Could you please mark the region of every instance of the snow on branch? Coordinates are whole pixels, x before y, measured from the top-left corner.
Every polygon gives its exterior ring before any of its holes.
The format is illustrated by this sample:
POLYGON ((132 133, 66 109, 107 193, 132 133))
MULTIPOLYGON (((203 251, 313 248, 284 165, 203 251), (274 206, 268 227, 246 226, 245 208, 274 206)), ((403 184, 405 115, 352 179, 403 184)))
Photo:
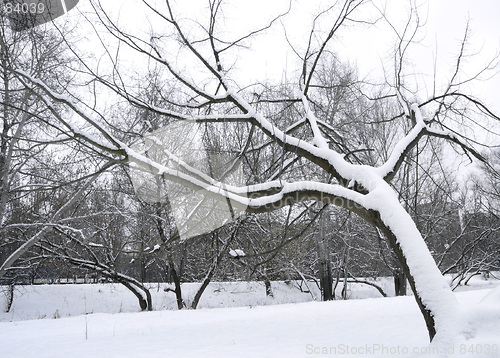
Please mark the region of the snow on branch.
POLYGON ((46 95, 38 95, 49 108, 54 115, 60 122, 74 133, 78 137, 82 137, 89 142, 101 149, 111 152, 119 151, 121 143, 108 131, 102 123, 76 104, 68 97, 58 93, 49 88, 45 83, 38 79, 21 70, 17 69, 11 71, 23 78, 18 78, 25 86, 34 90, 33 86, 32 86, 25 81, 26 80, 43 90, 46 95), (53 106, 52 101, 64 104, 70 108, 73 112, 77 114, 83 119, 90 124, 97 130, 114 146, 112 148, 93 136, 89 133, 84 133, 78 128, 62 118, 53 106))
POLYGON ((449 131, 445 131, 428 127, 427 126, 425 133, 430 136, 441 138, 448 140, 460 146, 463 150, 470 158, 469 153, 477 159, 483 162, 486 162, 486 158, 485 158, 471 146, 465 142, 462 138, 449 131))
MULTIPOLYGON (((3 263, 0 267, 0 276, 1 278, 19 257, 20 257, 31 247, 40 241, 44 236, 48 229, 54 226, 49 224, 40 229, 37 233, 30 238, 12 253, 3 263)), ((68 198, 64 205, 61 206, 52 216, 50 222, 53 223, 57 222, 81 197, 97 179, 101 172, 99 171, 91 177, 73 194, 68 198)))
POLYGON ((345 208, 355 212, 359 212, 363 210, 366 205, 366 199, 364 195, 337 184, 329 184, 310 181, 301 181, 292 183, 282 182, 282 189, 277 193, 257 198, 249 198, 247 212, 262 212, 274 210, 297 202, 301 202, 309 200, 315 200, 345 208))
POLYGON ((414 125, 407 135, 396 144, 388 160, 381 166, 377 168, 377 172, 387 181, 392 180, 402 164, 406 156, 424 135, 436 137, 445 139, 459 145, 468 156, 469 153, 477 159, 481 161, 485 161, 485 158, 471 146, 458 136, 450 131, 445 131, 433 128, 425 123, 420 107, 423 105, 413 104, 411 107, 411 114, 414 125))
POLYGON ((302 103, 304 107, 305 113, 306 118, 310 125, 313 133, 313 144, 320 148, 324 149, 328 149, 329 147, 327 142, 323 136, 318 126, 318 122, 316 117, 314 113, 310 107, 310 104, 305 94, 302 94, 302 103))
MULTIPOLYGON (((247 211, 269 211, 301 200, 331 200, 334 204, 342 206, 352 205, 361 197, 351 197, 356 194, 360 195, 351 190, 341 187, 312 182, 284 183, 272 182, 254 186, 246 186, 240 187, 228 185, 196 171, 185 163, 181 166, 187 173, 166 166, 139 153, 117 139, 99 122, 67 97, 51 90, 46 84, 22 71, 15 71, 19 76, 35 85, 46 93, 44 100, 48 106, 52 107, 51 100, 65 104, 102 134, 114 147, 109 147, 67 122, 63 123, 86 140, 102 149, 115 153, 122 154, 139 167, 158 177, 180 184, 195 191, 202 192, 203 196, 230 203, 230 210, 247 211), (253 195, 249 199, 246 195, 253 195)), ((336 171, 334 164, 340 165, 345 175, 352 174, 343 158, 326 147, 320 148, 284 133, 259 114, 235 91, 228 87, 228 96, 242 108, 244 115, 253 121, 269 136, 276 139, 281 144, 303 154, 314 162, 336 171)), ((308 121, 316 124, 315 128, 319 132, 314 116, 309 110, 308 121)), ((221 81, 225 80, 221 74, 221 81)), ((325 141, 322 146, 327 146, 325 141)))
POLYGON ((411 113, 414 117, 415 124, 405 137, 397 143, 388 159, 384 164, 377 168, 378 173, 386 180, 388 181, 392 180, 403 162, 406 156, 425 133, 426 127, 421 111, 417 104, 413 104, 411 107, 411 113))
MULTIPOLYGON (((326 144, 326 147, 320 148, 313 144, 300 139, 284 132, 275 126, 266 118, 258 112, 234 89, 228 86, 227 93, 233 100, 235 104, 241 108, 241 110, 251 118, 253 123, 258 127, 269 137, 274 140, 287 151, 294 152, 321 167, 330 173, 340 182, 344 183, 354 178, 353 175, 356 170, 353 165, 347 162, 342 155, 330 149, 318 129, 318 133, 326 144)), ((315 123, 315 117, 311 116, 308 120, 312 118, 312 122, 315 123)))
POLYGON ((245 257, 246 255, 244 251, 240 249, 233 249, 229 250, 229 255, 232 257, 237 259, 241 257, 245 257))

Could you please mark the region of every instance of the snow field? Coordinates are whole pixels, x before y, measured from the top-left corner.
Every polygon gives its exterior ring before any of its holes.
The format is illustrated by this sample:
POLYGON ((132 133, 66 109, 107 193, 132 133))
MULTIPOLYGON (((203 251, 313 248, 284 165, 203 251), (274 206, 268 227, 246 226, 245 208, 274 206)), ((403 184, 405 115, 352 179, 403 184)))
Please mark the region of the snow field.
MULTIPOLYGON (((23 288, 25 293, 17 299, 17 321, 7 322, 8 314, 2 313, 0 325, 0 357, 312 357, 445 357, 500 357, 500 353, 494 353, 494 345, 500 346, 500 289, 485 288, 498 286, 498 281, 483 281, 477 278, 467 290, 454 294, 464 312, 475 317, 483 315, 484 323, 468 327, 480 334, 469 340, 465 336, 446 346, 428 345, 428 338, 423 319, 412 296, 341 301, 292 303, 262 307, 255 304, 265 304, 265 292, 263 283, 214 283, 205 299, 205 306, 220 307, 221 297, 227 297, 223 305, 232 301, 231 297, 235 296, 234 305, 253 302, 252 306, 242 307, 189 310, 161 310, 150 312, 139 312, 134 296, 117 285, 47 285, 23 288), (55 319, 45 313, 45 319, 20 321, 25 314, 49 312, 57 305, 61 316, 69 312, 73 317, 55 319), (86 303, 88 312, 114 312, 121 298, 121 312, 131 309, 133 313, 98 313, 76 316, 83 310, 79 306, 86 303), (87 301, 78 298, 84 295, 87 301), (489 354, 484 354, 488 346, 489 354)), ((311 296, 285 284, 274 283, 276 300, 280 302, 301 297, 305 300, 311 300, 311 296)), ((174 297, 160 289, 154 299, 162 295, 174 297)), ((188 296, 190 284, 183 286, 188 296)), ((193 284, 192 297, 197 288, 193 284)), ((157 305, 166 305, 166 300, 157 305)))
MULTIPOLYGON (((113 313, 136 312, 140 311, 136 297, 121 284, 65 284, 63 285, 46 285, 16 286, 14 302, 9 313, 0 312, 0 321, 16 321, 20 320, 75 316, 87 313, 113 313)), ((265 292, 265 286, 263 282, 214 282, 210 283, 201 298, 198 308, 219 308, 272 305, 276 304, 306 302, 315 299, 320 301, 320 292, 315 283, 309 282, 307 286, 299 281, 292 281, 288 283, 273 281, 272 286, 274 298, 266 297, 265 292), (311 290, 312 294, 308 292, 301 292, 300 285, 303 291, 311 290)), ((147 284, 151 292, 154 310, 177 310, 174 292, 167 292, 163 290, 174 286, 166 284, 147 284)), ((380 293, 373 287, 363 284, 348 284, 348 299, 375 298, 381 297, 380 293)), ((188 307, 192 301, 200 284, 196 283, 183 283, 182 288, 183 297, 188 307)), ((388 295, 393 294, 393 284, 391 278, 368 279, 382 287, 388 295)), ((0 288, 0 307, 5 308, 5 296, 0 288)), ((340 294, 342 283, 339 283, 336 294, 340 294)), ((7 288, 2 288, 5 293, 7 288)), ((484 285, 488 282, 480 282, 484 285)))

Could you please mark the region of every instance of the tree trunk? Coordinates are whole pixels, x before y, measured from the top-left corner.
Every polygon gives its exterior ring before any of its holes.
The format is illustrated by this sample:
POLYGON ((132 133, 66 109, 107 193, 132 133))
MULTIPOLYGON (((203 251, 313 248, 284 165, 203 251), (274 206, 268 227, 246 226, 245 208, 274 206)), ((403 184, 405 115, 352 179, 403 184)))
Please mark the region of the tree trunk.
POLYGON ((139 260, 140 270, 140 280, 143 284, 146 280, 146 266, 144 242, 145 241, 141 240, 140 245, 140 250, 139 254, 140 258, 139 260))
POLYGON ((348 299, 347 295, 348 291, 348 279, 349 274, 347 266, 348 264, 348 247, 346 244, 343 249, 342 260, 340 270, 342 270, 343 280, 343 285, 341 293, 341 296, 343 300, 347 300, 348 299))
POLYGON ((419 308, 423 316, 431 342, 441 327, 444 335, 446 335, 448 331, 453 325, 450 321, 455 315, 457 306, 457 302, 453 294, 436 265, 418 230, 409 216, 404 210, 412 225, 397 225, 398 228, 405 227, 405 232, 401 232, 402 228, 395 232, 388 226, 383 221, 379 212, 371 210, 370 212, 373 222, 385 235, 403 270, 403 273, 407 278, 419 308), (409 235, 418 235, 421 240, 407 241, 409 235), (426 257, 418 257, 426 253, 426 257), (406 251, 403 246, 409 246, 406 251))
MULTIPOLYGON (((239 224, 231 235, 226 241, 223 246, 218 252, 211 265, 205 277, 201 287, 200 287, 195 296, 191 305, 192 309, 196 309, 196 308, 203 293, 210 282, 218 267, 223 258, 230 246, 236 236, 237 230, 238 232, 239 224)), ((215 243, 218 243, 218 235, 215 233, 212 237, 215 241, 215 243)))
POLYGON ((125 281, 121 281, 120 283, 122 284, 130 290, 137 298, 139 302, 140 307, 142 311, 146 310, 148 307, 148 303, 144 298, 140 292, 131 284, 125 281))
POLYGON ((266 293, 266 296, 270 297, 274 297, 270 280, 266 277, 264 280, 266 293))
MULTIPOLYGON (((152 299, 149 291, 142 283, 131 277, 111 269, 109 266, 96 262, 74 258, 69 256, 59 255, 46 247, 44 249, 55 255, 54 257, 68 262, 80 268, 84 268, 89 269, 104 276, 105 277, 115 282, 122 284, 132 292, 138 299, 141 310, 152 310, 152 299), (146 298, 141 294, 142 290, 145 294, 146 298)), ((88 275, 85 275, 85 282, 87 282, 88 275)))
POLYGON ((7 299, 5 311, 7 313, 9 312, 12 306, 14 299, 14 292, 15 286, 14 281, 12 281, 8 284, 7 293, 7 299))
POLYGON ((322 293, 322 297, 323 301, 333 300, 333 281, 331 269, 331 264, 328 260, 320 259, 320 268, 319 272, 320 276, 320 284, 322 293))
POLYGON ((402 268, 396 268, 393 272, 394 281, 395 293, 396 296, 405 296, 407 293, 406 276, 402 268))
POLYGON ((347 295, 348 291, 348 273, 346 267, 347 266, 343 266, 343 287, 341 293, 343 301, 348 299, 347 295))
POLYGON ((406 259, 400 245, 397 241, 396 237, 392 233, 389 235, 389 241, 391 246, 395 252, 403 268, 403 271, 407 276, 415 298, 425 321, 431 342, 436 334, 436 325, 435 318, 430 310, 423 302, 421 295, 417 290, 414 278, 411 272, 406 259))
POLYGON ((141 288, 145 293, 146 295, 146 299, 148 311, 152 311, 153 310, 152 305, 152 299, 150 291, 147 288, 143 286, 139 288, 141 288))
POLYGON ((184 306, 183 300, 182 297, 182 292, 180 279, 177 273, 174 262, 169 258, 169 263, 170 275, 174 283, 174 290, 176 297, 177 306, 180 311, 184 306))
POLYGON ((370 286, 373 287, 378 290, 378 291, 383 297, 387 297, 387 295, 380 286, 377 285, 371 282, 363 280, 359 280, 353 277, 352 276, 350 281, 349 279, 348 282, 365 284, 370 286))
POLYGON ((336 269, 335 283, 333 287, 332 294, 333 294, 333 298, 336 299, 336 290, 340 281, 340 273, 341 269, 340 267, 336 269))
POLYGON ((149 310, 147 311, 152 311, 152 298, 150 293, 148 289, 139 282, 137 280, 116 272, 109 272, 104 270, 100 271, 104 276, 109 278, 123 285, 131 291, 137 298, 139 302, 139 305, 142 311, 149 310), (142 290, 146 297, 145 299, 141 292, 142 290))
POLYGON ((319 260, 319 273, 320 285, 322 296, 322 300, 325 301, 333 300, 333 281, 331 264, 329 256, 329 252, 327 248, 325 235, 324 224, 325 226, 324 220, 322 216, 320 216, 319 231, 315 238, 316 244, 316 248, 319 260))

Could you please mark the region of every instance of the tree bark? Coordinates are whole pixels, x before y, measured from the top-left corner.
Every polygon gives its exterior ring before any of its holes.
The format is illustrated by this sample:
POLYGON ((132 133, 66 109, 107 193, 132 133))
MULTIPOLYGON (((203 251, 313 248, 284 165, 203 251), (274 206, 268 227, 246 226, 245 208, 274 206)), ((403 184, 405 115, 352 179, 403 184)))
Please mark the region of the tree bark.
POLYGON ((395 293, 396 296, 404 296, 407 294, 406 277, 405 273, 402 269, 398 267, 393 272, 394 281, 395 293))
POLYGON ((333 294, 333 282, 332 271, 328 246, 326 242, 325 227, 325 216, 320 213, 319 222, 319 228, 318 232, 315 236, 316 248, 318 254, 319 260, 319 271, 320 285, 322 296, 322 301, 329 301, 334 299, 333 294))
POLYGON ((333 300, 333 281, 331 269, 331 263, 324 259, 320 259, 320 284, 322 293, 322 297, 323 301, 328 301, 333 300))
POLYGON ((139 291, 131 284, 127 282, 123 281, 119 283, 121 283, 122 284, 130 290, 137 298, 139 302, 140 307, 142 311, 146 310, 148 308, 148 304, 147 302, 139 291))
POLYGON ((426 324, 430 340, 432 341, 436 334, 436 324, 435 317, 429 307, 424 303, 422 295, 417 289, 415 279, 408 264, 408 262, 404 252, 397 238, 390 228, 387 227, 380 218, 380 214, 377 212, 371 212, 373 221, 380 230, 384 233, 402 268, 403 274, 407 277, 415 299, 426 324))
POLYGON ((271 282, 267 277, 264 279, 266 294, 266 296, 270 297, 274 297, 274 295, 272 289, 271 282))
POLYGON ((5 311, 7 313, 9 312, 12 306, 14 299, 14 294, 15 284, 13 280, 8 284, 7 293, 7 299, 5 311))
POLYGON ((176 300, 178 309, 180 310, 184 307, 184 303, 182 297, 182 292, 180 279, 177 273, 174 262, 169 258, 169 267, 170 275, 174 283, 174 292, 176 296, 176 300))
MULTIPOLYGON (((227 252, 237 233, 238 229, 237 227, 226 241, 223 246, 219 251, 217 255, 214 259, 207 273, 201 286, 198 290, 195 296, 191 305, 192 309, 196 309, 198 304, 201 297, 211 280, 224 256, 227 252)), ((218 240, 218 235, 216 234, 212 237, 216 240, 218 240)))

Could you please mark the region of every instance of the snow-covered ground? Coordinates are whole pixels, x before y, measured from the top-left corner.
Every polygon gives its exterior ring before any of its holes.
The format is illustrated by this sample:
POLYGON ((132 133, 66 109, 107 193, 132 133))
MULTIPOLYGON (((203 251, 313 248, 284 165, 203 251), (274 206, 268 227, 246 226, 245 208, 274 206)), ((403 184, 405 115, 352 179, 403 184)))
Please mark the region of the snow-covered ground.
MULTIPOLYGON (((500 320, 494 321, 485 316, 485 325, 473 327, 479 333, 468 341, 464 336, 453 345, 434 347, 428 345, 428 337, 424 323, 413 297, 397 297, 324 302, 303 302, 312 299, 311 295, 284 283, 273 283, 275 298, 266 298, 263 283, 216 283, 211 285, 200 307, 246 306, 241 307, 191 310, 163 310, 174 306, 173 294, 162 289, 152 290, 156 310, 152 312, 139 312, 135 297, 118 285, 51 285, 19 287, 11 312, 0 314, 0 357, 7 357, 338 357, 397 357, 414 356, 429 357, 439 349, 441 354, 447 352, 456 357, 500 357, 500 320), (264 306, 278 302, 301 302, 269 306, 264 306), (94 314, 80 315, 86 311, 94 314)), ((491 287, 498 286, 498 281, 484 281, 478 278, 456 296, 465 310, 487 315, 494 306, 500 315, 500 287, 492 291, 491 287), (490 301, 490 311, 481 312, 473 307, 489 294, 483 305, 490 301)), ((193 296, 197 285, 184 285, 186 297, 193 296)), ((360 294, 367 286, 354 286, 351 291, 352 295, 360 294)))
MULTIPOLYGON (((74 316, 89 313, 114 313, 135 312, 140 311, 138 301, 133 294, 122 285, 118 284, 65 284, 63 285, 48 285, 16 286, 14 302, 9 313, 0 313, 0 321, 9 321, 74 316)), ((277 304, 306 302, 320 299, 320 292, 315 282, 304 283, 300 281, 286 282, 272 282, 273 298, 265 296, 265 286, 263 282, 215 282, 210 284, 205 291, 199 303, 198 308, 219 308, 273 305, 277 304)), ((177 310, 174 292, 165 292, 165 288, 174 288, 170 284, 147 284, 151 292, 154 310, 177 310)), ((365 284, 352 284, 348 285, 347 295, 349 299, 380 298, 381 294, 373 287, 365 284)), ((200 284, 194 283, 183 283, 182 292, 185 303, 189 306, 193 299, 200 284)), ((391 278, 384 277, 375 279, 365 279, 379 286, 390 296, 394 293, 393 283, 391 278)), ((482 286, 496 283, 494 281, 477 280, 477 284, 482 286)), ((0 293, 0 307, 5 307, 5 294, 0 293)), ((341 293, 342 284, 338 285, 337 294, 341 293)), ((5 286, 0 291, 6 292, 5 286)))
MULTIPOLYGON (((87 313, 115 313, 136 312, 140 311, 138 300, 127 288, 119 284, 67 284, 63 285, 50 285, 16 286, 14 302, 9 313, 0 313, 0 321, 14 321, 32 319, 75 316, 87 313)), ((233 283, 212 283, 208 286, 201 299, 198 308, 221 308, 304 302, 313 300, 311 294, 302 292, 297 287, 280 282, 272 282, 274 298, 266 297, 264 284, 260 282, 235 282, 233 283)), ((147 284, 151 292, 154 311, 167 310, 176 310, 177 306, 174 292, 165 292, 165 288, 173 286, 165 284, 147 284)), ((182 287, 185 302, 189 307, 200 284, 184 283, 182 287)), ((0 307, 5 307, 2 301, 6 298, 0 294, 0 307)), ((317 288, 310 286, 313 290, 316 298, 319 294, 317 288)))

